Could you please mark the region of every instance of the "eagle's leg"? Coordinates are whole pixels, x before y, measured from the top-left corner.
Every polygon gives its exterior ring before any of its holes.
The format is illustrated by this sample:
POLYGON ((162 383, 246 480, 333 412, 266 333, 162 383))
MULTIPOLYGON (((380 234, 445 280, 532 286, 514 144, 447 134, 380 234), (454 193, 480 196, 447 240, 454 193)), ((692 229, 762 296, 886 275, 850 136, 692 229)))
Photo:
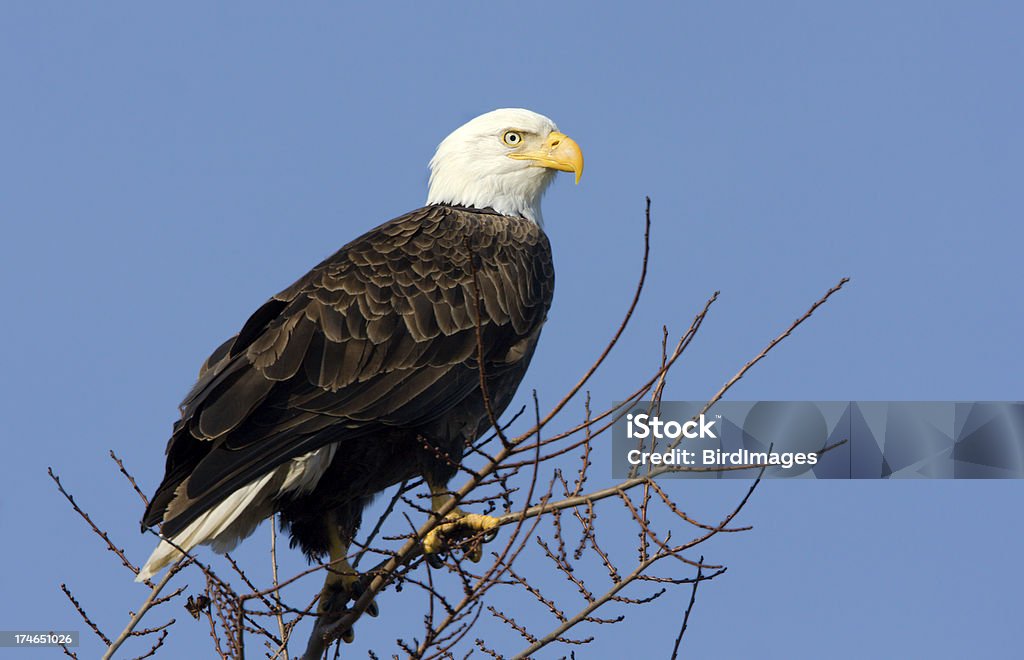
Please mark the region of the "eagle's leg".
MULTIPOLYGON (((328 548, 330 563, 327 568, 327 573, 318 603, 318 616, 325 618, 342 615, 346 612, 345 605, 350 600, 357 600, 366 588, 360 574, 355 570, 347 560, 349 544, 342 536, 337 526, 332 524, 328 526, 328 548)), ((354 639, 354 633, 351 627, 341 633, 342 640, 350 644, 354 639)), ((376 603, 372 602, 365 611, 371 616, 377 617, 379 611, 376 603)))
MULTIPOLYGON (((499 526, 498 518, 486 515, 466 513, 456 507, 445 516, 444 520, 432 529, 423 540, 424 552, 429 562, 436 567, 441 563, 435 557, 447 548, 452 541, 457 542, 467 538, 472 538, 464 551, 467 558, 474 562, 479 562, 482 556, 482 544, 493 539, 499 526)), ((436 484, 428 480, 432 496, 432 510, 438 512, 450 497, 445 486, 436 484)))

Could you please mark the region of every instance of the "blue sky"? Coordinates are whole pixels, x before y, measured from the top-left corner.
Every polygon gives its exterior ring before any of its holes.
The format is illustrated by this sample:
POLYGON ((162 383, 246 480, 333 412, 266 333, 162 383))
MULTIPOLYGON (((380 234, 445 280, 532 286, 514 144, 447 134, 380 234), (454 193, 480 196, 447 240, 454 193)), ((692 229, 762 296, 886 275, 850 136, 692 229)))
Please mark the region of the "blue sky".
MULTIPOLYGON (((1 628, 83 628, 57 586, 66 581, 106 630, 118 630, 145 595, 60 500, 44 471, 51 465, 136 562, 144 560, 153 542, 136 531, 141 508, 113 470, 106 452, 116 450, 150 491, 162 475, 162 451, 177 405, 205 355, 265 300, 356 234, 423 203, 432 148, 461 122, 495 107, 526 106, 551 117, 583 147, 588 167, 578 188, 562 176, 543 205, 559 273, 554 307, 525 386, 553 403, 600 351, 624 310, 638 270, 644 195, 654 198, 653 253, 648 293, 626 338, 592 388, 595 403, 612 402, 656 364, 662 323, 679 332, 714 289, 723 295, 669 385, 668 399, 706 398, 842 275, 852 284, 732 390, 733 399, 945 400, 1021 399, 1021 177, 1024 167, 1021 7, 1014 2, 628 3, 612 8, 589 3, 424 3, 351 8, 322 3, 229 5, 108 3, 97 9, 49 2, 6 3, 0 11, 0 219, 0 275, 4 284, 3 463, 0 467, 1 628)), ((1013 656, 1021 587, 1020 482, 765 483, 741 518, 755 530, 708 545, 708 559, 729 564, 729 574, 702 589, 686 643, 692 657, 946 657, 1013 656)), ((681 592, 629 617, 618 630, 596 629, 601 646, 584 657, 666 654, 686 599, 681 592)), ((669 483, 666 488, 689 508, 717 520, 741 495, 741 484, 669 483)), ((386 649, 399 616, 416 610, 394 595, 382 603, 382 617, 357 628, 357 647, 386 649)), ((208 649, 206 631, 176 610, 173 658, 208 649)), ((240 556, 261 557, 267 532, 262 527, 240 556)), ((593 486, 612 484, 607 459, 592 475, 593 486)), ((84 658, 99 649, 84 630, 84 658)))

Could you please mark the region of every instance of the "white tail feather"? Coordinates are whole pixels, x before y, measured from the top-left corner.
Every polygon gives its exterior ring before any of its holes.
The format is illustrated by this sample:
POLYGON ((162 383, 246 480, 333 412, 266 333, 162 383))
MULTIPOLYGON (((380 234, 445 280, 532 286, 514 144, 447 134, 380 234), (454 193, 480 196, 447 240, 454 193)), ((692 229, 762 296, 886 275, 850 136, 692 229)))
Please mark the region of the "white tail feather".
POLYGON ((273 514, 272 504, 275 497, 288 492, 305 493, 313 489, 333 459, 337 445, 332 444, 294 459, 251 483, 236 490, 214 507, 204 513, 171 539, 172 543, 162 540, 141 569, 135 581, 140 582, 150 578, 166 566, 180 559, 182 555, 178 548, 187 552, 201 544, 208 544, 218 553, 228 552, 254 531, 261 521, 273 514), (272 486, 275 482, 282 485, 275 491, 272 486))

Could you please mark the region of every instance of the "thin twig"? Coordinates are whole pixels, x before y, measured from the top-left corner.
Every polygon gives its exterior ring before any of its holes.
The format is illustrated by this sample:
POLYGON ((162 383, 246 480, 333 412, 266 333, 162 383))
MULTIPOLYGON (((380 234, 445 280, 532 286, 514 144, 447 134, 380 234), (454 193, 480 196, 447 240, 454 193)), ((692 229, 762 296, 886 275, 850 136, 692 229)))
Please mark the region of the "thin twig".
MULTIPOLYGON (((698 565, 696 578, 693 582, 689 603, 685 611, 681 626, 673 648, 671 659, 675 660, 678 656, 679 647, 688 625, 689 618, 695 603, 696 594, 698 587, 702 580, 701 566, 698 565)), ((700 556, 699 564, 703 564, 704 557, 700 556)))
POLYGON ((106 645, 110 645, 110 640, 101 631, 95 622, 92 621, 78 601, 74 597, 64 582, 60 586, 62 591, 70 601, 85 622, 106 645))
POLYGON ((125 628, 120 634, 108 647, 106 651, 102 656, 102 660, 109 660, 123 643, 130 637, 132 632, 152 606, 154 601, 158 595, 176 573, 179 564, 177 564, 167 571, 163 578, 152 587, 149 594, 138 610, 133 616, 125 628))
MULTIPOLYGON (((281 601, 278 585, 278 564, 276 547, 277 533, 276 535, 277 519, 276 514, 271 517, 271 539, 270 552, 272 572, 272 586, 276 589, 273 593, 274 597, 277 602, 281 601)), ((284 660, 289 660, 287 648, 288 635, 285 625, 281 608, 277 607, 275 610, 276 618, 281 639, 281 643, 279 649, 279 653, 283 651, 284 660)))

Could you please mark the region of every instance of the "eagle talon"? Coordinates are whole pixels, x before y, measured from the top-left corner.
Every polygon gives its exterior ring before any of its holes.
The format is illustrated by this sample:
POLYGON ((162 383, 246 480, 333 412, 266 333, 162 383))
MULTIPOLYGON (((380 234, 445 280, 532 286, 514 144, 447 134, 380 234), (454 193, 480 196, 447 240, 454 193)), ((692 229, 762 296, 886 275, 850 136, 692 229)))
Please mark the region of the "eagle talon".
POLYGON ((446 516, 444 520, 428 533, 423 542, 424 553, 432 567, 437 568, 441 567, 441 561, 435 562, 436 558, 445 548, 449 547, 451 541, 459 541, 483 532, 483 537, 472 539, 464 549, 465 556, 473 562, 479 562, 482 557, 482 544, 494 539, 497 534, 498 520, 490 516, 478 514, 466 514, 456 509, 446 516))
POLYGON ((326 584, 324 589, 321 593, 320 603, 318 609, 318 616, 325 616, 344 610, 344 604, 349 600, 347 592, 343 587, 332 585, 328 586, 326 584))
MULTIPOLYGON (((359 600, 365 592, 368 586, 366 579, 368 577, 364 574, 359 576, 349 587, 350 593, 349 598, 353 603, 359 600)), ((379 614, 379 608, 373 599, 363 612, 372 617, 377 617, 379 614)))
MULTIPOLYGON (((358 601, 367 588, 366 575, 356 575, 349 573, 332 571, 333 580, 325 586, 321 596, 321 602, 318 613, 322 617, 337 617, 346 614, 351 608, 346 607, 346 603, 358 601)), ((371 617, 377 617, 379 613, 379 608, 375 601, 371 601, 364 612, 371 617)), ((341 635, 343 641, 350 642, 354 637, 354 633, 350 629, 341 635)))

